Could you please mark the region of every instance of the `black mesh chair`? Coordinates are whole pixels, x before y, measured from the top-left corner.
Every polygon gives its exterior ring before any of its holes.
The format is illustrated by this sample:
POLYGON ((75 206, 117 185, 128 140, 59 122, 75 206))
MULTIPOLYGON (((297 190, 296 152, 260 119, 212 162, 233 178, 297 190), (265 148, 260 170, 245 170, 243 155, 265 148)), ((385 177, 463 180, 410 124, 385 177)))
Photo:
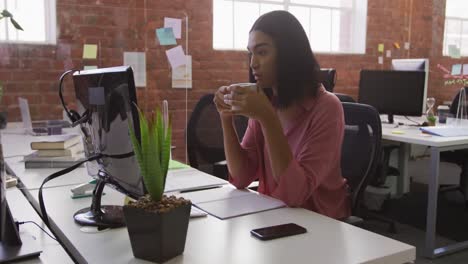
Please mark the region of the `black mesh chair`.
MULTIPOLYGON (((443 187, 439 190, 443 191, 452 190, 458 190, 462 192, 464 196, 465 200, 465 208, 468 208, 468 149, 464 149, 460 150, 441 152, 440 159, 441 157, 441 161, 457 164, 461 168, 460 179, 460 185, 456 186, 443 187)), ((459 91, 454 98, 450 107, 450 112, 455 118, 457 113, 458 105, 460 95, 459 91)), ((465 93, 468 94, 468 87, 465 87, 465 93)), ((468 109, 464 110, 468 112, 468 109)))
MULTIPOLYGON (((220 118, 213 100, 214 94, 207 94, 202 97, 196 105, 188 122, 186 131, 187 137, 187 147, 189 163, 193 167, 205 172, 227 180, 227 167, 225 161, 223 138, 223 133, 220 118)), ((248 118, 241 116, 235 116, 235 122, 236 130, 241 141, 247 127, 248 118)))
POLYGON ((352 216, 344 221, 356 225, 363 223, 362 218, 376 219, 389 224, 389 231, 396 234, 396 227, 395 222, 367 210, 361 205, 365 189, 373 179, 380 162, 380 157, 382 152, 381 145, 382 133, 381 122, 379 114, 375 108, 369 105, 344 102, 343 106, 345 121, 345 133, 342 147, 341 168, 343 177, 347 179, 352 200, 352 216))
POLYGON ((338 93, 334 93, 338 98, 341 102, 355 103, 356 101, 350 96, 346 94, 338 93))
POLYGON ((353 215, 359 215, 359 211, 364 191, 375 172, 376 167, 378 163, 380 154, 382 133, 381 126, 380 117, 376 109, 369 105, 354 103, 342 103, 344 112, 345 124, 345 131, 342 148, 341 165, 342 174, 347 180, 352 198, 352 211, 353 215))
POLYGON ((327 91, 332 92, 336 83, 337 77, 336 70, 332 68, 322 68, 321 70, 320 68, 319 77, 320 81, 323 85, 327 91))

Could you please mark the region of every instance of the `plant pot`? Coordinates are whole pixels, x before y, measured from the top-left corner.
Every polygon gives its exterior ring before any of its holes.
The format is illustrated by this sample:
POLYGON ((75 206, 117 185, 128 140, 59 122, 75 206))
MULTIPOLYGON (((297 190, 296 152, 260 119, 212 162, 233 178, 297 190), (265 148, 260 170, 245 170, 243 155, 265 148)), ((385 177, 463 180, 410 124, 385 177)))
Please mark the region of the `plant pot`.
POLYGON ((186 204, 164 213, 149 212, 140 208, 126 205, 123 209, 133 253, 135 257, 154 262, 163 262, 183 253, 185 246, 186 237, 191 208, 191 204, 186 204))
POLYGON ((2 129, 6 128, 7 124, 7 116, 8 116, 6 111, 2 111, 4 112, 0 112, 0 129, 2 129))

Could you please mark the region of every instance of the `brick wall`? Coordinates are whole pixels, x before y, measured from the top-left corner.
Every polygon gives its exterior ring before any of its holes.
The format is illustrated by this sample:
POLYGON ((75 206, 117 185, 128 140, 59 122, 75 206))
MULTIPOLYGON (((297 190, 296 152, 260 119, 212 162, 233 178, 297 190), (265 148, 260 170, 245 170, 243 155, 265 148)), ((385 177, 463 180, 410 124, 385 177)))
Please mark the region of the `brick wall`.
MULTIPOLYGON (((187 95, 189 113, 197 101, 203 94, 214 91, 217 87, 234 82, 247 82, 248 65, 246 51, 216 51, 212 49, 212 0, 156 0, 150 1, 135 0, 57 0, 58 45, 16 45, 0 44, 0 78, 6 90, 2 105, 9 111, 9 121, 19 120, 17 97, 23 96, 29 99, 33 119, 57 118, 62 115, 57 93, 58 78, 64 70, 72 68, 81 68, 86 65, 97 65, 101 67, 117 66, 123 64, 123 51, 145 51, 147 64, 147 88, 138 88, 138 100, 143 109, 150 111, 163 99, 168 99, 174 126, 174 143, 177 147, 173 154, 176 159, 185 160, 185 99, 187 95), (189 53, 192 57, 193 69, 193 89, 188 90, 171 88, 171 71, 165 55, 165 48, 155 41, 154 28, 163 27, 163 17, 174 17, 183 18, 186 14, 189 20, 189 53), (99 44, 98 56, 97 60, 82 60, 82 46, 86 44, 99 44)), ((359 74, 360 69, 390 69, 390 58, 384 58, 384 65, 378 65, 377 60, 378 54, 377 47, 378 43, 385 43, 385 49, 392 49, 392 58, 429 57, 431 61, 431 69, 429 95, 437 98, 438 102, 449 100, 459 85, 443 86, 442 74, 436 68, 437 62, 449 66, 455 61, 441 55, 445 8, 445 0, 368 0, 368 7, 366 53, 361 55, 343 55, 318 54, 317 57, 322 67, 332 67, 338 70, 338 82, 335 90, 357 97, 359 74), (403 43, 408 41, 412 44, 408 52, 403 49, 403 43), (398 50, 391 46, 395 42, 400 42, 402 49, 398 50)), ((66 85, 66 100, 73 105, 73 87, 68 79, 66 85)), ((186 49, 185 38, 178 42, 186 49)), ((185 28, 181 36, 185 36, 185 28)))

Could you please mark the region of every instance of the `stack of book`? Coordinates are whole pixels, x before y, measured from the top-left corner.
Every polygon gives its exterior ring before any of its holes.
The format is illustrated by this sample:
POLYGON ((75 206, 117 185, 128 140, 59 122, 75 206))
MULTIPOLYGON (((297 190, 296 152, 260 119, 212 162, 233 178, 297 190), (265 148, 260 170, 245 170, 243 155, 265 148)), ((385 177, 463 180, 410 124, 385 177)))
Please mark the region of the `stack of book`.
POLYGON ((84 159, 83 146, 80 136, 75 134, 67 134, 63 135, 38 137, 36 141, 31 142, 31 149, 36 151, 24 157, 25 168, 64 168, 69 167, 84 159))

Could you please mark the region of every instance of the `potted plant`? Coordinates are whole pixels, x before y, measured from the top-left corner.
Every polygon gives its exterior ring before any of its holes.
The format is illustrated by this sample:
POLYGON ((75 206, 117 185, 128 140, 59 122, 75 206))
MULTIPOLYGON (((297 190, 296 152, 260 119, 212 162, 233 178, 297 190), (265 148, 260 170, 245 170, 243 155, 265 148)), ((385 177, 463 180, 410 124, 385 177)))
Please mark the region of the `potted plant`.
POLYGON ((140 140, 138 140, 135 131, 130 127, 130 134, 135 153, 148 194, 136 201, 124 206, 124 213, 133 253, 135 257, 151 261, 162 262, 181 254, 184 250, 191 206, 191 202, 182 198, 168 197, 163 194, 170 156, 171 138, 171 129, 170 122, 164 123, 161 113, 157 111, 152 121, 148 120, 142 112, 138 109, 140 125, 140 140))

